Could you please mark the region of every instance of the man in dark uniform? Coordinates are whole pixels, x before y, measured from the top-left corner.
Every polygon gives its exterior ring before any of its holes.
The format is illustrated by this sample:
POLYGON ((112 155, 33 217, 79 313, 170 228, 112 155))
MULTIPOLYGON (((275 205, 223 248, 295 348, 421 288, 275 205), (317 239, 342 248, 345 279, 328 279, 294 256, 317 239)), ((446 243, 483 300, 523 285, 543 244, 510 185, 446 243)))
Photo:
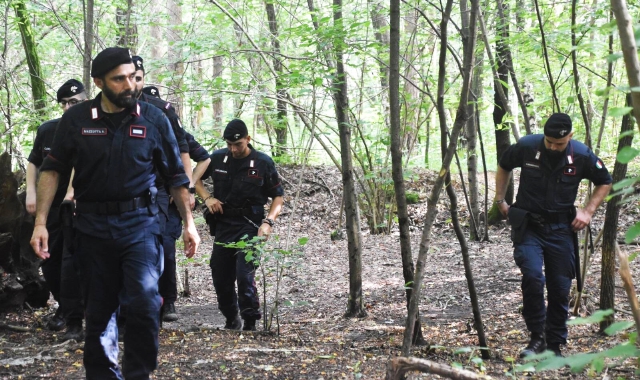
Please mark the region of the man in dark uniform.
MULTIPOLYGON (((182 220, 174 202, 170 202, 168 209, 168 219, 163 236, 164 264, 164 270, 159 281, 159 292, 162 297, 164 302, 161 317, 163 321, 170 322, 178 320, 178 315, 175 308, 175 303, 177 299, 176 252, 176 241, 180 236, 181 232, 182 220)), ((209 154, 195 139, 190 133, 186 132, 186 139, 189 146, 189 155, 196 163, 192 176, 193 181, 197 181, 203 174, 210 162, 209 154)))
POLYGON ((235 118, 226 126, 223 136, 227 144, 227 148, 216 150, 211 156, 211 163, 202 178, 212 177, 214 185, 214 192, 213 196, 205 189, 201 179, 196 184, 196 191, 204 200, 209 212, 216 217, 215 242, 210 262, 214 287, 217 295, 219 309, 226 318, 225 328, 250 331, 255 330, 256 321, 261 318, 260 305, 254 278, 257 262, 247 262, 242 251, 225 247, 217 243, 239 242, 246 234, 249 239, 255 236, 263 236, 268 237, 282 208, 284 192, 279 177, 272 159, 265 154, 257 151, 250 144, 251 138, 244 122, 235 118), (273 199, 266 219, 264 215, 264 208, 269 198, 273 199), (238 293, 234 287, 237 280, 238 293), (243 327, 240 315, 244 321, 243 327))
POLYGON ((73 167, 75 171, 73 182, 76 204, 76 223, 75 252, 81 262, 86 298, 86 336, 84 350, 84 364, 88 378, 146 379, 157 366, 160 299, 157 284, 160 275, 161 243, 154 173, 159 172, 165 180, 185 221, 183 237, 187 258, 195 254, 199 239, 189 206, 188 179, 184 171, 170 123, 160 110, 135 99, 135 68, 128 48, 107 48, 93 59, 91 74, 97 87, 103 91, 93 100, 75 107, 64 115, 59 124, 51 151, 41 167, 42 172, 38 186, 36 221, 31 243, 37 255, 44 259, 49 257, 48 234, 45 226, 48 212, 58 180, 58 174, 73 167), (123 371, 118 365, 117 332, 114 313, 119 305, 119 296, 124 293, 130 302, 127 314, 127 332, 124 339, 123 371))
POLYGON ((576 277, 575 233, 587 226, 596 210, 610 190, 612 179, 601 160, 584 144, 570 139, 573 135, 571 118, 566 114, 556 113, 549 118, 544 127, 544 135, 527 135, 507 149, 501 158, 496 177, 496 203, 504 216, 508 216, 512 226, 512 239, 514 243, 514 259, 522 272, 523 316, 531 336, 530 342, 520 355, 524 357, 545 351, 546 347, 561 357, 560 345, 566 344, 569 295, 572 278, 576 277), (515 204, 510 207, 504 200, 509 177, 512 169, 521 167, 520 183, 515 204), (593 182, 595 186, 591 197, 584 208, 575 208, 574 204, 580 183, 585 178, 593 182), (544 291, 545 281, 548 295, 548 306, 545 310, 544 291), (545 268, 544 276, 542 271, 543 263, 545 268))
MULTIPOLYGON (((47 223, 50 239, 50 257, 42 263, 42 271, 46 282, 54 298, 58 302, 59 306, 55 314, 46 325, 49 330, 58 331, 65 327, 64 309, 60 292, 62 278, 61 273, 63 250, 63 242, 62 229, 59 217, 59 208, 66 195, 71 171, 62 174, 55 194, 47 223)), ((46 122, 38 128, 33 148, 29 156, 26 177, 26 209, 32 215, 36 214, 36 182, 38 169, 50 151, 57 125, 60 119, 58 118, 46 122)), ((57 100, 65 114, 71 107, 87 99, 83 84, 75 79, 69 79, 57 90, 57 100)))

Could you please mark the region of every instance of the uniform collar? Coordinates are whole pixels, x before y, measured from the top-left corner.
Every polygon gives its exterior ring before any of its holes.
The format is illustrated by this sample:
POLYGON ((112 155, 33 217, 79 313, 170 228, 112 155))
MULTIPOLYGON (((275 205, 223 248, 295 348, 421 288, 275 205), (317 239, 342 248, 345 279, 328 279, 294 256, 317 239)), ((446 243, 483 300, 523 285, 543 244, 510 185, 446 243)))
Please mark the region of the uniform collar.
MULTIPOLYGON (((101 107, 101 103, 102 91, 92 100, 90 111, 92 120, 98 120, 103 118, 105 114, 101 107)), ((140 103, 136 100, 136 105, 131 108, 131 115, 135 117, 140 117, 140 103)))

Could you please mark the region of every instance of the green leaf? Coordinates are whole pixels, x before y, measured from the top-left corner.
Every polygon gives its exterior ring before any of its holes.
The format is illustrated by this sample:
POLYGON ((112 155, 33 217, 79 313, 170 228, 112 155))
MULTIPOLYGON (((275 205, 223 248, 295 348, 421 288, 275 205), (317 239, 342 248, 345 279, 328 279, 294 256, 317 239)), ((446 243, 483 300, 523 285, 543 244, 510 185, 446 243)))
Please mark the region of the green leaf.
POLYGON ((619 139, 621 139, 628 136, 634 136, 635 134, 635 129, 631 130, 630 130, 623 132, 619 135, 619 139))
POLYGON ((454 351, 454 354, 459 354, 468 353, 472 351, 472 348, 468 347, 461 347, 463 348, 459 348, 454 351))
POLYGON ((640 254, 640 251, 635 251, 637 252, 633 252, 630 256, 629 254, 628 261, 631 262, 640 254))
POLYGON ((622 189, 625 188, 633 186, 638 179, 636 178, 626 178, 622 180, 615 183, 612 187, 614 191, 617 191, 622 189))
POLYGON ((611 309, 605 310, 598 310, 588 317, 584 318, 575 318, 577 319, 567 321, 567 325, 581 325, 594 323, 598 323, 615 312, 611 309))
POLYGON ((611 53, 608 57, 607 55, 607 62, 610 63, 611 63, 623 57, 623 54, 621 53, 616 53, 612 54, 611 53))
POLYGON ((471 362, 477 365, 483 364, 483 359, 480 357, 475 357, 471 359, 471 362))
POLYGON ((639 150, 629 146, 625 146, 619 151, 617 155, 617 159, 620 163, 625 164, 629 163, 633 159, 640 154, 639 150))
POLYGON ((612 324, 608 327, 606 328, 604 332, 608 335, 614 335, 619 332, 627 329, 630 327, 634 326, 634 322, 632 321, 620 321, 612 324))
POLYGON ((561 368, 565 366, 567 361, 564 357, 557 357, 552 354, 553 356, 549 358, 542 361, 535 365, 536 371, 556 370, 561 368))
POLYGON ((579 354, 571 356, 566 359, 567 364, 571 367, 571 371, 575 373, 583 370, 585 366, 592 362, 597 356, 597 354, 591 353, 582 353, 584 354, 579 354))
POLYGON ((301 246, 306 245, 309 239, 308 237, 302 237, 298 239, 298 244, 301 246))
POLYGON ((633 344, 628 343, 626 344, 620 344, 602 352, 598 354, 604 357, 615 358, 626 358, 635 357, 640 355, 640 350, 633 344))
POLYGON ((615 117, 620 117, 626 115, 632 111, 634 107, 612 107, 609 111, 610 116, 615 117))
POLYGON ((625 244, 629 244, 635 240, 639 235, 640 237, 640 222, 638 222, 628 230, 625 235, 625 244))
POLYGON ((597 373, 601 373, 604 368, 604 358, 602 357, 596 357, 598 358, 594 359, 591 365, 592 367, 597 373))

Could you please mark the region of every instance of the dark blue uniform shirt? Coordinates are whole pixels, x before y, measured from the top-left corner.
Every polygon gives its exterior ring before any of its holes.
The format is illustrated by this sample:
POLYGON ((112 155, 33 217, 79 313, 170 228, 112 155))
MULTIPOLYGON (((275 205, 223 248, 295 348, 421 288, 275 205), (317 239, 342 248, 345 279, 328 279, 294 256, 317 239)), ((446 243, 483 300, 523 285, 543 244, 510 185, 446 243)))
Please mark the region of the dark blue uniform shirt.
MULTIPOLYGON (((39 168, 42 164, 45 158, 50 152, 57 126, 60 119, 53 119, 44 123, 38 128, 34 142, 33 148, 27 160, 39 168)), ((58 207, 62 203, 67 190, 71 172, 70 170, 60 174, 58 187, 52 203, 52 207, 58 207)))
MULTIPOLYGON (((268 203, 268 198, 272 198, 285 195, 273 160, 267 155, 254 149, 250 144, 251 153, 247 157, 240 159, 234 159, 227 148, 216 150, 211 155, 211 162, 201 179, 212 178, 214 185, 214 197, 223 203, 225 208, 253 208, 253 214, 246 217, 259 225, 264 215, 264 205, 268 203)), ((246 233, 251 232, 255 234, 256 230, 243 216, 231 216, 222 214, 218 216, 216 239, 222 241, 233 241, 237 240, 246 233)))
MULTIPOLYGON (((75 168, 73 185, 77 202, 92 202, 125 201, 148 194, 155 181, 155 169, 163 177, 169 187, 187 186, 189 182, 184 170, 173 131, 167 118, 158 108, 139 101, 119 126, 114 126, 101 110, 100 102, 101 93, 93 101, 80 103, 66 112, 59 123, 50 154, 43 162, 41 170, 53 170, 59 172, 75 168)), ((143 228, 158 224, 152 208, 144 208, 116 215, 79 214, 77 228, 83 233, 102 238, 118 238, 143 228)))
POLYGON ((544 134, 523 136, 518 142, 507 149, 500 160, 500 166, 505 170, 510 171, 517 167, 521 167, 520 183, 516 200, 518 207, 534 213, 545 214, 556 212, 567 212, 573 207, 581 180, 587 178, 597 186, 612 183, 612 178, 601 160, 584 144, 575 140, 570 140, 562 157, 558 160, 556 165, 551 165, 544 143, 544 134))
POLYGON ((185 132, 185 137, 189 148, 189 152, 190 158, 196 162, 200 162, 205 160, 210 157, 208 151, 204 148, 195 140, 194 136, 187 132, 185 132))
POLYGON ((180 153, 185 153, 189 152, 188 143, 186 139, 186 132, 183 128, 173 106, 169 103, 157 97, 150 96, 142 92, 140 99, 142 101, 151 104, 160 109, 168 118, 174 133, 176 140, 177 140, 180 153))

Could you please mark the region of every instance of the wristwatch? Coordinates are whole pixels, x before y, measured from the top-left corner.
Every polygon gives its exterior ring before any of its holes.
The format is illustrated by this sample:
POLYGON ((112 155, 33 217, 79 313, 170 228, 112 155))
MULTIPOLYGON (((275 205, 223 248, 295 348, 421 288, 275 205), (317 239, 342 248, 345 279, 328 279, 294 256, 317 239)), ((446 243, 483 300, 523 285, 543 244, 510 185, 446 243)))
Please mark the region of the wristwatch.
POLYGON ((195 187, 189 187, 189 193, 191 194, 195 194, 196 192, 196 191, 195 187))
POLYGON ((266 223, 270 225, 272 228, 275 224, 275 221, 274 220, 269 218, 266 218, 262 220, 262 223, 266 223))

